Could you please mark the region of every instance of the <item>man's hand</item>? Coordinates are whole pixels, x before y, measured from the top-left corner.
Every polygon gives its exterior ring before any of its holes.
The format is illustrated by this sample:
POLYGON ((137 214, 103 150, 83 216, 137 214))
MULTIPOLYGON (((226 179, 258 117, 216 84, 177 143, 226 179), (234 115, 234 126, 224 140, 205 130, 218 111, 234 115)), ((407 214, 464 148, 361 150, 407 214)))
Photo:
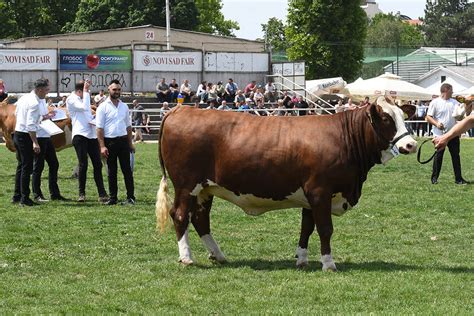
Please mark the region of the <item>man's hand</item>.
POLYGON ((39 154, 40 152, 40 147, 38 143, 37 142, 33 142, 33 150, 35 154, 39 154))
POLYGON ((133 144, 129 144, 129 148, 131 153, 135 153, 136 150, 134 145, 133 144))
POLYGON ((101 147, 100 150, 102 156, 107 159, 109 154, 107 147, 101 147))
POLYGON ((439 150, 443 150, 446 148, 448 141, 449 141, 447 136, 445 135, 442 136, 433 138, 433 140, 432 141, 435 146, 436 149, 439 150))
POLYGON ((91 83, 90 79, 86 79, 84 83, 84 87, 83 90, 84 92, 88 92, 90 87, 91 83))
POLYGON ((444 123, 438 122, 436 126, 437 126, 438 129, 443 130, 445 129, 444 125, 442 124, 444 123))

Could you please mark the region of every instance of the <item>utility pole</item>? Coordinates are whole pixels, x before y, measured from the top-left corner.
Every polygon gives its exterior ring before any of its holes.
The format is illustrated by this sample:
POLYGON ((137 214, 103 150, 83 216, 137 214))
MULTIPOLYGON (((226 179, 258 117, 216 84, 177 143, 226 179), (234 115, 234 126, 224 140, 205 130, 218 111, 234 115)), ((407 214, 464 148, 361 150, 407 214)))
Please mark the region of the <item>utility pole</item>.
POLYGON ((171 50, 170 43, 170 15, 169 4, 169 0, 166 0, 166 39, 167 49, 168 51, 171 50))

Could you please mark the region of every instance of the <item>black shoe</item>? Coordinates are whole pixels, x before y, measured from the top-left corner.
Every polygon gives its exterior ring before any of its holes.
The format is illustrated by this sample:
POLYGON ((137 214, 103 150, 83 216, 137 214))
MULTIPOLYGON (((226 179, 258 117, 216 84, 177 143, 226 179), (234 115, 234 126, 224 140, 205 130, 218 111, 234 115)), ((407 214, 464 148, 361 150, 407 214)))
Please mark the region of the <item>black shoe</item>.
POLYGON ((99 202, 104 204, 104 203, 108 202, 110 198, 109 197, 108 195, 103 195, 105 196, 99 196, 98 200, 99 202))
POLYGON ((12 197, 11 202, 13 204, 15 204, 20 203, 21 199, 20 197, 12 197))
POLYGON ((38 205, 31 200, 32 199, 26 199, 28 200, 20 201, 20 206, 22 207, 27 206, 31 206, 38 205))
POLYGON ((117 204, 117 200, 113 199, 110 199, 106 202, 102 204, 107 205, 115 205, 117 204))
POLYGON ((135 200, 132 198, 128 198, 128 199, 122 202, 121 201, 121 205, 135 205, 135 200))
POLYGON ((438 184, 438 180, 436 178, 432 178, 431 181, 432 184, 438 184))
POLYGON ((34 199, 35 202, 42 203, 49 202, 49 200, 45 199, 44 196, 36 196, 34 199))
POLYGON ((463 179, 462 179, 458 181, 455 181, 455 184, 460 185, 466 185, 471 183, 463 179))
POLYGON ((51 196, 51 200, 56 201, 68 201, 70 200, 60 195, 54 195, 56 196, 51 196))

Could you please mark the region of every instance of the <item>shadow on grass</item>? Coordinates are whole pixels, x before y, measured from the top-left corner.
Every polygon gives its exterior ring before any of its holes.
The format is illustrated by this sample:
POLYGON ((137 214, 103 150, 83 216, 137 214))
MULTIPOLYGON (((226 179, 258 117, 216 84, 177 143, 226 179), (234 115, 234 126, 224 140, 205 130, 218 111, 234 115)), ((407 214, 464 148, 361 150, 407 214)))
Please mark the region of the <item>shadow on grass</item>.
MULTIPOLYGON (((396 272, 405 271, 441 271, 451 273, 474 273, 474 269, 467 267, 426 266, 409 265, 391 262, 378 261, 354 263, 355 262, 335 262, 339 272, 360 271, 375 272, 379 271, 384 272, 388 272, 392 271, 396 272)), ((222 268, 237 268, 248 267, 254 270, 272 271, 285 270, 296 270, 296 260, 237 260, 222 264, 216 264, 210 267, 198 264, 193 265, 199 268, 209 269, 222 268)), ((299 270, 309 272, 320 271, 322 265, 318 262, 310 261, 308 267, 299 270)))

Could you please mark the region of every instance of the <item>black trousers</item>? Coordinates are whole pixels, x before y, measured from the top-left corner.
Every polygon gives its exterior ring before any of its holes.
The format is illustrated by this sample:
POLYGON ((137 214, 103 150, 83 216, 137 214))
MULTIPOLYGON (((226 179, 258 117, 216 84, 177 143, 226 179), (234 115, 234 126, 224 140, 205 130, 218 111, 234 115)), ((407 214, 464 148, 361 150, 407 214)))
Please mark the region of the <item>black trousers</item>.
POLYGON ((87 175, 88 163, 88 155, 90 158, 93 166, 93 170, 94 178, 97 188, 99 196, 103 197, 107 195, 106 191, 105 191, 102 173, 102 161, 101 161, 99 144, 97 139, 90 139, 86 137, 79 135, 75 135, 72 141, 72 143, 75 149, 78 160, 78 165, 79 195, 85 195, 85 191, 87 175))
MULTIPOLYGON (((452 163, 455 177, 455 181, 461 181, 462 179, 460 157, 459 152, 460 154, 460 138, 456 137, 449 141, 447 145, 452 159, 452 163)), ((432 175, 432 179, 438 179, 441 170, 443 159, 445 149, 437 152, 433 161, 432 175)))
POLYGON ((52 143, 51 138, 38 138, 38 142, 40 146, 40 153, 34 156, 33 172, 32 177, 32 186, 33 194, 34 198, 43 197, 43 194, 41 188, 41 176, 44 169, 45 160, 47 162, 49 171, 48 177, 49 191, 51 197, 60 197, 60 191, 57 183, 58 177, 59 162, 58 161, 55 149, 52 143))
POLYGON ((110 199, 117 201, 118 188, 117 185, 117 159, 118 159, 124 178, 127 194, 127 199, 131 198, 135 200, 134 191, 134 184, 133 175, 130 164, 130 148, 128 142, 127 135, 122 137, 112 138, 105 138, 104 141, 109 153, 107 160, 108 176, 110 199))
POLYGON ((18 163, 17 166, 15 180, 15 192, 13 198, 15 200, 23 202, 29 200, 30 190, 29 186, 30 184, 30 177, 32 173, 33 167, 34 152, 33 151, 33 144, 29 134, 21 132, 14 132, 14 144, 16 149, 17 155, 16 155, 18 163))

